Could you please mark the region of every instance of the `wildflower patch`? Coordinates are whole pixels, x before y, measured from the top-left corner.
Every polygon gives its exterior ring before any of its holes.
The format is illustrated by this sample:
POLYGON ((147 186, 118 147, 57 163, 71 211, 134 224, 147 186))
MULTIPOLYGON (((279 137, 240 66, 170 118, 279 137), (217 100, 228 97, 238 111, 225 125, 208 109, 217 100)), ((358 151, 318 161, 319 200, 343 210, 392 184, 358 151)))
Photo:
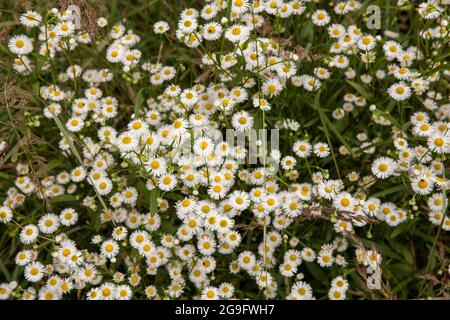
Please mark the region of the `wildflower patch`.
MULTIPOLYGON (((33 0, 34 9, 21 4, 2 10, 1 25, 8 26, 0 37, 1 64, 0 169, 0 299, 50 300, 63 299, 112 300, 147 299, 278 299, 309 300, 447 298, 450 269, 448 244, 450 225, 448 206, 450 137, 449 3, 443 0, 381 2, 377 1, 242 0, 126 2, 116 1, 63 1, 63 6, 50 9, 33 0)), ((182 305, 175 314, 208 316, 212 309, 182 305)), ((246 306, 225 311, 243 314, 254 311, 246 306)))

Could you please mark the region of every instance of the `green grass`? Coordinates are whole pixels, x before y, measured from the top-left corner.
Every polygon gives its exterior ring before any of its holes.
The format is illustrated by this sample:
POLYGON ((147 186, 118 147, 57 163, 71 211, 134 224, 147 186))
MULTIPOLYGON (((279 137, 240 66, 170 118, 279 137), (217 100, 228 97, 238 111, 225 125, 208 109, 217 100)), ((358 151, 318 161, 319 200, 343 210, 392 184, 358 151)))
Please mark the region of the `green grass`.
MULTIPOLYGON (((385 93, 387 85, 376 79, 371 85, 366 85, 357 79, 347 80, 341 72, 341 78, 333 78, 324 82, 319 92, 310 93, 289 84, 283 92, 272 100, 272 111, 261 114, 254 111, 250 101, 242 107, 254 114, 259 127, 273 128, 278 120, 288 118, 297 120, 301 125, 297 132, 284 131, 280 133, 282 155, 291 154, 294 141, 307 137, 312 142, 327 142, 331 150, 331 157, 298 162, 299 182, 311 182, 311 172, 321 171, 333 179, 340 178, 348 182, 346 175, 353 171, 361 172, 361 176, 370 174, 370 166, 375 157, 392 154, 392 128, 375 125, 368 107, 372 103, 377 105, 377 111, 391 121, 394 127, 407 131, 410 127, 409 118, 415 112, 423 109, 423 97, 413 97, 401 106, 392 103, 385 93), (333 110, 342 105, 342 98, 347 92, 364 97, 368 101, 364 109, 356 107, 341 120, 334 120, 331 115, 333 110), (365 132, 371 141, 377 138, 375 155, 368 155, 357 149, 362 144, 355 135, 365 132), (350 151, 348 155, 340 155, 338 149, 345 145, 350 151)), ((350 258, 348 267, 323 269, 314 264, 302 264, 299 270, 313 287, 317 299, 326 298, 330 281, 336 276, 344 274, 351 282, 350 299, 415 299, 448 297, 450 235, 428 221, 427 198, 413 193, 406 173, 385 181, 379 181, 369 190, 368 195, 392 202, 406 209, 410 219, 396 227, 377 222, 356 230, 353 236, 362 241, 366 248, 376 247, 382 256, 383 290, 370 292, 362 282, 354 261, 350 258), (423 278, 424 273, 436 279, 436 284, 423 278), (418 210, 412 210, 411 200, 417 202, 418 210)), ((24 30, 18 23, 18 17, 29 5, 42 13, 56 5, 55 1, 8 1, 0 3, 0 78, 2 87, 0 101, 0 139, 8 143, 9 149, 0 158, 0 201, 6 200, 6 190, 14 185, 16 177, 15 164, 27 162, 36 181, 48 175, 71 169, 84 161, 80 153, 83 146, 78 138, 67 131, 64 124, 70 114, 67 107, 53 122, 42 117, 42 110, 46 102, 40 97, 39 88, 54 81, 57 74, 68 68, 64 58, 54 61, 50 74, 43 74, 38 65, 28 77, 20 77, 11 67, 12 55, 7 48, 8 36, 24 30), (62 157, 58 145, 61 136, 68 139, 71 153, 76 157, 62 157)), ((161 0, 97 1, 81 1, 82 5, 107 18, 110 26, 120 21, 143 39, 137 47, 143 54, 143 60, 171 65, 177 69, 177 75, 173 82, 183 84, 183 88, 194 86, 195 80, 206 71, 200 67, 201 51, 229 50, 229 44, 222 43, 201 48, 191 49, 178 42, 174 35, 180 11, 188 7, 199 7, 199 1, 167 1, 161 0), (168 21, 172 28, 166 36, 153 34, 152 24, 161 19, 168 21)), ((16 265, 13 259, 22 246, 18 241, 19 225, 37 222, 35 218, 47 212, 57 213, 67 206, 80 207, 81 196, 75 195, 64 195, 51 199, 28 197, 21 213, 15 218, 17 224, 0 225, 0 282, 18 281, 21 286, 28 285, 22 276, 23 268, 16 265)), ((116 128, 123 129, 132 114, 144 114, 147 99, 157 97, 163 90, 143 82, 135 83, 130 79, 120 78, 121 69, 113 69, 117 76, 104 92, 119 98, 121 114, 112 122, 116 128)), ((430 25, 410 10, 409 32, 400 34, 399 42, 408 45, 416 45, 427 57, 413 67, 421 72, 448 71, 448 44, 440 46, 434 56, 430 43, 419 38, 419 32, 430 25), (430 68, 430 62, 447 62, 438 68, 430 68)), ((285 48, 291 50, 300 45, 313 53, 326 52, 331 42, 324 31, 315 33, 311 23, 305 23, 302 16, 280 21, 272 17, 270 23, 274 25, 280 24, 291 39, 285 48)), ((107 200, 85 184, 80 188, 100 201, 101 206, 83 211, 83 223, 65 233, 75 235, 82 246, 94 250, 89 238, 96 233, 109 233, 111 228, 100 223, 99 212, 108 207, 107 200)), ((309 246, 316 250, 336 236, 329 221, 305 220, 286 231, 288 237, 299 237, 302 246, 309 246)), ((163 196, 172 204, 181 197, 177 192, 162 193, 147 190, 142 182, 142 169, 131 167, 116 168, 117 173, 125 173, 140 191, 139 210, 155 214, 158 210, 158 199, 163 196)), ((226 273, 230 260, 217 260, 217 276, 221 281, 232 280, 237 290, 236 297, 263 298, 262 292, 242 273, 230 279, 226 273)), ((374 3, 382 6, 384 28, 397 31, 399 9, 386 1, 363 1, 364 5, 374 3)), ((93 64, 97 67, 112 67, 101 54, 97 55, 90 49, 82 46, 77 56, 69 57, 82 66, 93 64)), ((241 233, 244 238, 241 247, 256 251, 258 242, 263 240, 263 231, 250 229, 241 233)), ((315 61, 299 61, 299 74, 312 74, 315 67, 327 65, 327 56, 315 61)), ((441 93, 448 104, 449 86, 448 76, 441 75, 441 79, 431 85, 431 89, 441 93)), ((378 58, 369 71, 355 59, 351 61, 357 73, 370 73, 379 68, 386 69, 386 61, 378 58)), ((169 277, 165 269, 159 277, 148 276, 145 281, 163 287, 169 285, 169 277)), ((173 212, 162 219, 162 231, 174 232, 176 222, 173 212)), ((48 241, 41 241, 38 250, 51 250, 53 245, 48 241)), ((189 298, 199 293, 192 285, 184 293, 189 298)), ((361 15, 352 17, 357 25, 363 25, 363 19, 361 15)), ((244 73, 237 73, 235 86, 242 81, 244 73)), ((447 169, 444 177, 448 178, 448 159, 444 156, 442 160, 447 169)), ((355 183, 350 183, 353 191, 365 189, 355 183)), ((284 278, 277 273, 276 278, 280 286, 284 285, 284 278)), ((97 42, 96 49, 100 52, 106 44, 97 42)), ((364 30, 374 36, 382 33, 376 30, 364 30)), ((203 82, 218 81, 218 76, 214 75, 203 82)), ((222 121, 219 126, 224 130, 229 124, 222 121)), ((280 174, 277 178, 284 182, 289 180, 280 174)), ((244 219, 243 224, 251 224, 249 219, 244 219)), ((424 143, 424 139, 418 138, 416 143, 424 143)), ((275 298, 283 298, 282 291, 275 298)), ((308 11, 314 4, 307 3, 308 11)), ((45 257, 50 262, 50 251, 45 257)), ((281 35, 273 33, 275 39, 281 35)), ((282 259, 281 250, 277 256, 282 259)), ((443 214, 448 215, 446 207, 443 214)))

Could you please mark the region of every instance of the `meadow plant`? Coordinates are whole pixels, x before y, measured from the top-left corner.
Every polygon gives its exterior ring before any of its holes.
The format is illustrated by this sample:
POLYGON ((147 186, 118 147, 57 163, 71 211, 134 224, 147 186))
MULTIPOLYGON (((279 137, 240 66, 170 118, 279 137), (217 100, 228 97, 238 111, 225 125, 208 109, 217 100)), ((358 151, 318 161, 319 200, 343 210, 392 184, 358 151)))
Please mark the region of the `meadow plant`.
POLYGON ((444 0, 412 1, 209 0, 205 1, 131 1, 122 12, 117 1, 105 1, 103 11, 79 1, 65 1, 55 8, 37 4, 20 12, 2 11, 1 61, 0 198, 0 299, 259 299, 378 299, 450 297, 448 188, 450 140, 449 2, 444 0), (148 14, 149 5, 168 14, 152 15, 148 14), (381 28, 371 28, 368 20, 376 19, 381 28), (367 9, 370 4, 377 6, 373 17, 367 9), (146 14, 144 30, 141 16, 146 14))

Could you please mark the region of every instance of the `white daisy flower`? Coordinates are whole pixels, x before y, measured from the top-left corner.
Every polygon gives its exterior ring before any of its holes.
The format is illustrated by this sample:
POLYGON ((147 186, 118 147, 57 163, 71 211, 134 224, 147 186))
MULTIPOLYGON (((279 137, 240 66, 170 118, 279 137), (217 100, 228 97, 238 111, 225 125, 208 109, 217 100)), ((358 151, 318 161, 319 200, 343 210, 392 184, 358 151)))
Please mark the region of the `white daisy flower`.
POLYGON ((203 26, 203 32, 202 34, 204 39, 209 41, 213 41, 219 39, 221 36, 223 31, 222 27, 219 23, 215 22, 211 22, 204 25, 203 26))
POLYGON ((300 141, 298 141, 294 143, 293 148, 294 153, 299 157, 302 158, 306 158, 310 156, 312 152, 312 148, 311 144, 304 140, 300 141))
POLYGON ((33 10, 29 10, 27 11, 21 15, 19 20, 24 26, 29 27, 36 27, 40 25, 42 21, 42 16, 37 12, 33 10))
POLYGON ((314 12, 313 13, 311 17, 313 23, 318 26, 323 26, 329 23, 330 19, 330 17, 328 13, 324 10, 317 10, 314 12))
POLYGON ((32 224, 30 224, 23 227, 20 233, 20 241, 25 244, 31 244, 35 242, 39 234, 39 232, 38 227, 32 224))
POLYGON ((113 240, 106 240, 108 241, 104 241, 101 246, 101 254, 107 258, 112 258, 116 256, 118 254, 119 250, 120 249, 118 243, 113 240))
POLYGON ((248 112, 244 111, 240 111, 235 113, 232 118, 232 124, 234 128, 238 131, 240 131, 245 132, 250 130, 253 126, 254 119, 253 118, 248 112))
POLYGON ((373 162, 371 168, 373 174, 378 178, 385 179, 394 174, 394 173, 398 166, 395 160, 392 159, 387 157, 380 157, 373 162))
POLYGON ((125 153, 128 152, 136 150, 138 146, 139 140, 135 133, 130 131, 126 131, 121 134, 120 134, 116 140, 117 147, 121 150, 120 151, 125 153))
POLYGON ((5 206, 1 206, 3 207, 0 207, 0 223, 4 223, 6 224, 12 220, 13 216, 12 210, 9 207, 5 206))
POLYGON ((170 174, 167 174, 163 175, 159 178, 158 185, 159 188, 164 191, 168 191, 173 190, 177 183, 177 180, 175 176, 170 174))
POLYGON ((314 145, 313 151, 315 155, 321 158, 325 158, 329 156, 330 154, 330 149, 327 144, 322 142, 319 142, 314 145))
POLYGON ((59 223, 59 218, 56 214, 48 213, 41 217, 38 222, 38 226, 40 231, 45 234, 51 234, 55 232, 59 227, 60 221, 59 223))
POLYGON ((226 39, 230 41, 235 43, 244 41, 248 38, 250 34, 250 30, 246 25, 240 24, 235 24, 231 26, 226 30, 224 35, 226 39))
POLYGON ((25 279, 31 282, 37 282, 41 280, 44 276, 44 270, 45 272, 44 266, 43 264, 37 261, 35 261, 30 263, 26 266, 24 272, 25 279))
POLYGON ((166 21, 162 21, 162 20, 157 22, 153 25, 153 29, 156 34, 163 34, 167 32, 170 28, 168 23, 166 21))
POLYGON ((32 39, 25 35, 16 35, 11 38, 8 43, 8 47, 11 52, 18 55, 23 55, 31 53, 33 50, 33 46, 32 39))

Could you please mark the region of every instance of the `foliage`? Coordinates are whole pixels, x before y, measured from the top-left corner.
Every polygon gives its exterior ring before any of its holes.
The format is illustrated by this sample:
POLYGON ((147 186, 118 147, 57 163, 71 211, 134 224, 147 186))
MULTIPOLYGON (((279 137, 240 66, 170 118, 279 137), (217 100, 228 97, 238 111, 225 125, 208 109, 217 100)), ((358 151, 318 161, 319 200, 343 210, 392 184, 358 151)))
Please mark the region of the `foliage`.
POLYGON ((190 299, 194 298, 307 299, 375 299, 448 298, 450 285, 448 191, 450 92, 448 63, 449 51, 449 6, 447 1, 252 1, 242 0, 184 1, 139 0, 125 1, 5 1, 0 4, 0 76, 1 82, 0 109, 0 299, 190 299), (261 129, 279 129, 279 141, 264 142, 247 139, 250 149, 215 140, 229 129, 245 134, 261 129), (369 29, 367 6, 378 5, 381 13, 381 29, 369 29), (80 29, 75 15, 65 10, 75 4, 81 11, 80 29), (256 150, 259 162, 253 164, 247 156, 256 150), (176 153, 186 146, 190 155, 176 153))

